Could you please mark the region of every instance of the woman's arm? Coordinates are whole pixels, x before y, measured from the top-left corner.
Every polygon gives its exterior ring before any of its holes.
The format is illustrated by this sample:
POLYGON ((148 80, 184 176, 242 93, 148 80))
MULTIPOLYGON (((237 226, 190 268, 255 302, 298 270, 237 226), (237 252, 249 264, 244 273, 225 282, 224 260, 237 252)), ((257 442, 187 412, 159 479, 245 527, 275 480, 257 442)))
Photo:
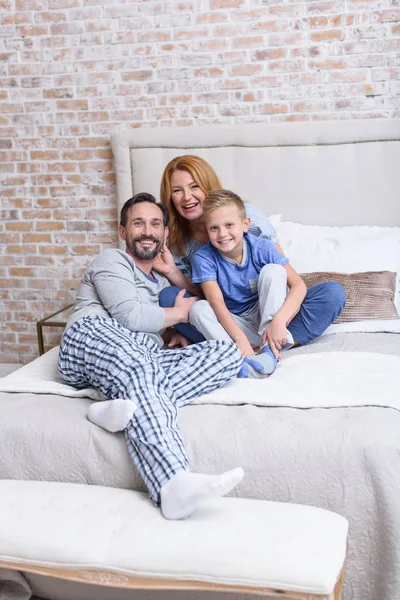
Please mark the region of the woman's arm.
POLYGON ((307 292, 307 288, 299 274, 287 263, 284 267, 287 273, 287 284, 289 288, 289 292, 282 306, 277 312, 274 317, 265 330, 262 337, 262 344, 268 341, 272 351, 278 357, 279 352, 286 342, 286 327, 298 312, 307 292))
POLYGON ((216 315, 220 323, 231 337, 238 347, 241 353, 242 357, 254 355, 254 351, 246 335, 240 328, 226 306, 220 287, 216 281, 208 281, 201 284, 205 296, 216 315))
POLYGON ((165 243, 163 249, 155 259, 153 268, 167 277, 171 284, 183 289, 192 294, 201 297, 202 293, 200 286, 192 283, 190 279, 185 277, 176 265, 172 254, 165 243))
POLYGON ((164 273, 172 285, 179 287, 196 296, 202 297, 203 295, 202 291, 200 286, 192 283, 190 279, 184 277, 177 267, 174 271, 169 274, 164 273))

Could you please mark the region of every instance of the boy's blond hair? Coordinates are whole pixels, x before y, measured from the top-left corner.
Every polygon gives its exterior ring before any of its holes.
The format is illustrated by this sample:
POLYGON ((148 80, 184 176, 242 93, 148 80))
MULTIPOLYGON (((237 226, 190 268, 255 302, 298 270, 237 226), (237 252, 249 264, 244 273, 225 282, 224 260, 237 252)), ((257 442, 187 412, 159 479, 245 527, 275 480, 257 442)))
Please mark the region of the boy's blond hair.
POLYGON ((218 190, 211 191, 205 199, 203 203, 203 212, 205 216, 216 210, 223 207, 233 205, 237 207, 240 215, 243 219, 246 218, 246 211, 244 203, 242 199, 236 194, 229 190, 222 189, 218 190))

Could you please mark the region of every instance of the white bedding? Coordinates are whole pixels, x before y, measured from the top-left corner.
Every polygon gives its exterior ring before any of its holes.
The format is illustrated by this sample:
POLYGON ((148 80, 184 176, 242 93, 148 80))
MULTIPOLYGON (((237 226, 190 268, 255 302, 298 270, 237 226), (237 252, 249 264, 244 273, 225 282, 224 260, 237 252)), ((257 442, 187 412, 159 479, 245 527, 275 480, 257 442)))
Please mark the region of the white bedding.
POLYGON ((52 394, 71 397, 86 397, 96 400, 103 400, 102 396, 92 388, 87 388, 79 390, 64 383, 59 374, 58 367, 59 346, 57 346, 23 367, 5 377, 0 379, 0 392, 28 392, 42 394, 52 394))
POLYGON ((283 406, 299 408, 375 406, 390 407, 400 411, 400 358, 376 353, 356 352, 322 352, 284 358, 271 377, 264 379, 233 379, 226 386, 196 400, 195 404, 224 404, 228 405, 249 404, 260 406, 283 406))
MULTIPOLYGON (((194 404, 216 404, 231 405, 252 404, 258 406, 283 406, 299 408, 375 406, 389 407, 400 411, 400 357, 368 352, 321 352, 302 355, 285 355, 272 377, 261 379, 232 379, 225 387, 195 399, 194 404)), ((0 392, 26 392, 42 394, 55 394, 72 397, 87 397, 97 401, 102 399, 96 390, 89 388, 78 390, 63 383, 58 373, 58 347, 53 349, 26 366, 0 380, 0 392)))
MULTIPOLYGON (((344 373, 334 381, 334 366, 329 356, 339 355, 343 367, 351 370, 358 356, 358 369, 364 366, 363 403, 372 402, 366 396, 366 380, 379 387, 391 378, 392 399, 399 389, 400 336, 395 334, 371 333, 325 335, 312 343, 289 351, 277 372, 267 381, 235 382, 235 393, 227 388, 230 404, 236 394, 235 406, 227 406, 222 403, 189 405, 179 412, 179 423, 192 470, 198 472, 218 472, 241 465, 247 473, 237 492, 239 496, 314 505, 340 513, 350 520, 350 530, 344 600, 392 600, 400 598, 400 547, 391 541, 400 539, 400 519, 398 505, 400 494, 400 459, 399 446, 400 410, 396 409, 379 406, 296 409, 283 406, 298 401, 296 390, 289 392, 294 381, 280 382, 282 375, 297 371, 308 391, 307 402, 327 403, 327 397, 320 394, 321 382, 316 373, 323 363, 333 376, 323 383, 324 392, 336 400, 331 390, 345 383, 344 373), (252 400, 250 390, 253 385, 258 387, 278 387, 280 407, 243 404, 243 387, 248 388, 247 401, 252 400), (377 380, 373 374, 372 365, 383 371, 377 380), (310 356, 309 362, 297 359, 310 356)), ((48 393, 0 393, 0 479, 30 479, 112 486, 143 491, 144 487, 137 471, 133 466, 122 434, 111 434, 90 422, 86 417, 91 401, 86 390, 77 391, 65 385, 58 393, 60 382, 52 379, 51 372, 57 376, 57 349, 0 381, 7 389, 30 389, 25 376, 39 365, 44 373, 40 381, 47 386, 48 393), (51 370, 45 368, 50 358, 52 363, 51 370)), ((37 596, 54 600, 76 600, 83 598, 82 589, 61 594, 59 585, 28 575, 28 581, 37 596)), ((89 600, 109 600, 116 597, 109 589, 104 595, 96 588, 89 600)), ((272 394, 258 394, 258 398, 271 402, 272 394)), ((244 600, 243 596, 235 595, 233 600, 244 600)), ((211 600, 217 600, 216 595, 209 594, 211 600)))

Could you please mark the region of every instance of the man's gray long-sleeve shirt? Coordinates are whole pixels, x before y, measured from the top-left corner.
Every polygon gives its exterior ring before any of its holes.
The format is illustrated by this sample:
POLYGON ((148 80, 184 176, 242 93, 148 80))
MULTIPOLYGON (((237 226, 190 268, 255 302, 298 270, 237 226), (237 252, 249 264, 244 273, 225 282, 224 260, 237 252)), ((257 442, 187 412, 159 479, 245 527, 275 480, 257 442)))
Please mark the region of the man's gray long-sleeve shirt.
POLYGON ((169 281, 162 275, 155 272, 154 279, 143 272, 137 267, 134 261, 126 252, 116 249, 108 249, 96 257, 85 273, 81 282, 73 312, 68 321, 66 329, 76 321, 85 316, 101 316, 107 318, 113 317, 122 325, 132 331, 148 333, 153 340, 162 347, 163 343, 161 336, 165 319, 165 312, 159 305, 159 295, 161 290, 170 285, 169 281))

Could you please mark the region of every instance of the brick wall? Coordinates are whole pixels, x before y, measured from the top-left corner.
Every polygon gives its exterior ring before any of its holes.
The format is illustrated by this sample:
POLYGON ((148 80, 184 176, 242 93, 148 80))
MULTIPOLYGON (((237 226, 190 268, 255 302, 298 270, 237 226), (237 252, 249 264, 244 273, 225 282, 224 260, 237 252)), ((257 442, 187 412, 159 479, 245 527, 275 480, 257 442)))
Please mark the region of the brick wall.
MULTIPOLYGON (((1 313, 1 362, 27 362, 37 355, 35 321, 73 301, 82 271, 95 254, 117 243, 115 183, 109 137, 111 132, 128 127, 198 126, 209 123, 367 118, 400 116, 400 0, 350 0, 304 1, 256 0, 186 0, 174 1, 95 0, 0 0, 0 175, 2 188, 0 270, 1 313)), ((58 342, 58 332, 47 332, 47 347, 58 342)))

